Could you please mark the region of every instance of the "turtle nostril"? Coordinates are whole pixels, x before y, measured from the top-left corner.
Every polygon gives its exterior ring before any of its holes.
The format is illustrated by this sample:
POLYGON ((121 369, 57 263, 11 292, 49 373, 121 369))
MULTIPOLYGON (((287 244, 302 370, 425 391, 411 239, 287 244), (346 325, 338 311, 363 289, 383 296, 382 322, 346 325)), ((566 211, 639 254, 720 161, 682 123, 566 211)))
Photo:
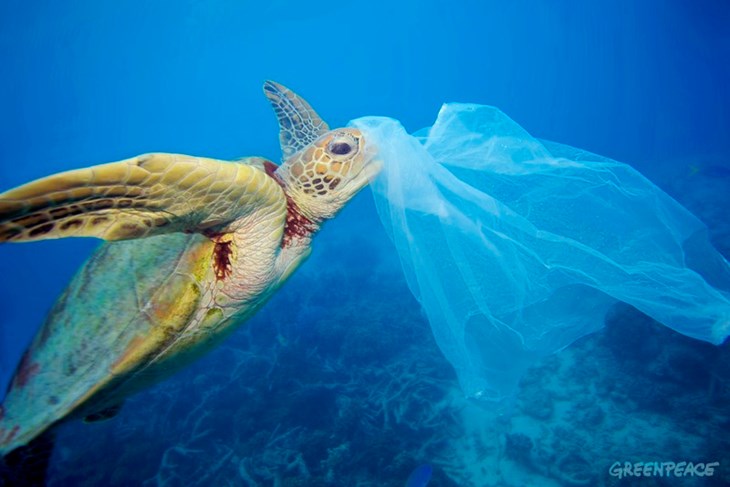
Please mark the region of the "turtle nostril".
POLYGON ((345 155, 351 152, 352 148, 349 143, 343 142, 339 142, 331 145, 330 150, 333 153, 339 155, 345 155))

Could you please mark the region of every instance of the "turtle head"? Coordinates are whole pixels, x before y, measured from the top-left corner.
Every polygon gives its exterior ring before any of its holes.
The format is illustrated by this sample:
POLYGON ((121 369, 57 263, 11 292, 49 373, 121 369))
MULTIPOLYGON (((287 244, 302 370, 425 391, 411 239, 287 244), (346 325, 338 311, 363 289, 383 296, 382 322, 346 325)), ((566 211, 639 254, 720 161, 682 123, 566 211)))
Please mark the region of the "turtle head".
POLYGON ((329 131, 284 162, 276 172, 284 183, 287 193, 299 207, 304 215, 313 220, 322 220, 331 218, 376 175, 381 166, 373 160, 375 153, 372 146, 368 145, 362 133, 358 129, 344 128, 329 131))
POLYGON ((331 129, 301 97, 279 84, 267 80, 264 90, 278 117, 280 128, 280 140, 284 161, 276 171, 276 175, 285 187, 285 191, 303 216, 312 221, 318 222, 331 218, 379 172, 380 162, 374 161, 375 149, 359 130, 351 128, 331 129))

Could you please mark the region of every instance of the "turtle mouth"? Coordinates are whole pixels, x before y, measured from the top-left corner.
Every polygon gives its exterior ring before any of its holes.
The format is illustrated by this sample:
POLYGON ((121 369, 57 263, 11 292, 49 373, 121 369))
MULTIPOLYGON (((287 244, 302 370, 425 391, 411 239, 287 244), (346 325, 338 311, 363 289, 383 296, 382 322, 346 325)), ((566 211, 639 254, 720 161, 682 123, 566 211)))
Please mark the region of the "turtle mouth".
POLYGON ((372 182, 377 176, 383 168, 383 163, 382 159, 378 158, 378 154, 377 149, 372 146, 369 146, 363 166, 357 177, 363 177, 367 179, 368 183, 372 182))
POLYGON ((356 188, 355 192, 360 190, 375 179, 382 169, 383 165, 383 161, 377 157, 378 153, 377 147, 373 144, 366 144, 362 153, 363 162, 359 170, 351 180, 352 185, 356 188))

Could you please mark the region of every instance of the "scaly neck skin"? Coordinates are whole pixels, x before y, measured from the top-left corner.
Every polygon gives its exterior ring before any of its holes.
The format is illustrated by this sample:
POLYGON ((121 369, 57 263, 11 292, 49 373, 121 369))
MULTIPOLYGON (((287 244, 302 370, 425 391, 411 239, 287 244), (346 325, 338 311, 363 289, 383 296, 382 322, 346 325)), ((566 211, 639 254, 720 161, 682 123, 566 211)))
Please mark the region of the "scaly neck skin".
POLYGON ((264 299, 283 283, 311 252, 310 246, 313 235, 319 230, 321 222, 304 214, 295 202, 286 192, 286 187, 275 173, 277 166, 267 160, 263 165, 266 173, 281 185, 286 197, 286 215, 282 214, 282 206, 276 209, 262 208, 239 222, 239 228, 228 234, 208 235, 215 244, 214 255, 214 285, 216 289, 214 301, 217 306, 234 310, 255 307, 260 299, 264 299))
POLYGON ((285 230, 281 246, 283 250, 289 247, 309 247, 313 236, 320 228, 321 222, 313 218, 306 216, 301 209, 291 197, 287 195, 287 214, 285 230))
POLYGON ((276 273, 279 277, 278 285, 282 284, 291 274, 311 253, 311 242, 314 235, 321 227, 321 220, 306 215, 287 192, 286 186, 282 180, 276 173, 278 166, 267 160, 264 164, 265 172, 281 185, 285 193, 287 201, 287 213, 284 234, 281 241, 279 255, 275 263, 276 273))
POLYGON ((215 304, 222 308, 229 307, 233 309, 255 305, 261 296, 268 294, 269 286, 279 278, 275 266, 279 253, 279 241, 272 236, 280 234, 283 217, 263 211, 252 213, 240 228, 231 233, 212 239, 215 244, 214 255, 214 286, 218 291, 215 295, 215 304))
POLYGON ((286 249, 290 247, 309 247, 313 235, 318 231, 321 226, 321 220, 309 214, 295 202, 282 178, 275 172, 280 168, 271 162, 268 161, 264 163, 265 172, 280 185, 285 193, 287 201, 287 215, 284 235, 281 245, 282 249, 286 249))

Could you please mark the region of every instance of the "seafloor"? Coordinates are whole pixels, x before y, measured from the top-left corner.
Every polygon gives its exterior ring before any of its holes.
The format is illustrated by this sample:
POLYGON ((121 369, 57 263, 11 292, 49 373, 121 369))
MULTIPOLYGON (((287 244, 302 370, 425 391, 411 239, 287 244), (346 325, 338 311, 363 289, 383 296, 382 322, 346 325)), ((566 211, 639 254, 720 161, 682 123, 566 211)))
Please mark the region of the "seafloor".
MULTIPOLYGON (((103 423, 69 425, 61 429, 51 467, 50 485, 119 486, 403 486, 413 467, 428 462, 435 468, 431 486, 495 486, 730 485, 730 350, 686 338, 654 322, 628 306, 616 306, 601 331, 544 360, 524 377, 512 414, 494 414, 462 396, 451 369, 436 346, 427 323, 406 286, 393 252, 376 219, 352 221, 353 209, 348 209, 319 236, 313 257, 264 310, 219 349, 174 378, 127 401, 117 418, 103 423), (720 462, 713 477, 616 479, 608 470, 615 461, 720 462)), ((726 190, 730 178, 723 170, 691 166, 666 177, 660 184, 709 224, 715 245, 730 255, 730 227, 724 214, 730 203, 726 190)), ((371 205, 365 193, 354 203, 360 213, 371 205)))

